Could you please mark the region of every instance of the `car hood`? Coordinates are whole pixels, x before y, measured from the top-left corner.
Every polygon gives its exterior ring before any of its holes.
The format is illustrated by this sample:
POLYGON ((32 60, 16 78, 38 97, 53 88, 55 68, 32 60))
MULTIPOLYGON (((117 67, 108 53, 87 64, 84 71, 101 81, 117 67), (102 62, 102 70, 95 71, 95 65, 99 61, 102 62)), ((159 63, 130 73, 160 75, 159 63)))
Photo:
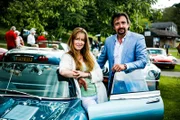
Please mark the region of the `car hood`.
POLYGON ((161 72, 161 68, 160 70, 156 65, 152 63, 148 63, 148 65, 147 63, 144 69, 144 71, 154 70, 160 73, 161 72))
POLYGON ((150 58, 155 60, 167 62, 171 62, 172 60, 172 58, 167 56, 161 55, 154 55, 150 56, 150 58))
POLYGON ((0 118, 4 118, 3 120, 45 120, 43 119, 50 120, 57 120, 62 119, 67 120, 71 119, 75 120, 84 120, 88 119, 86 118, 84 109, 81 107, 81 103, 80 99, 62 100, 39 100, 27 98, 14 98, 4 97, 0 97, 0 118))

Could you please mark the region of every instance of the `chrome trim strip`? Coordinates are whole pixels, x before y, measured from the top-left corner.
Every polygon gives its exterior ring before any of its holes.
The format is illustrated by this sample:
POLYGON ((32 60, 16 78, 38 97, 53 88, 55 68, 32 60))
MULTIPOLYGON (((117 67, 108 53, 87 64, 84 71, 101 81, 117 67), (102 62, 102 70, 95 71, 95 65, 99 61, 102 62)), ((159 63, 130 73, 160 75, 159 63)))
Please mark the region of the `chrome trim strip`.
POLYGON ((147 98, 160 96, 160 90, 155 90, 157 91, 152 91, 142 92, 134 93, 122 94, 110 95, 110 100, 117 100, 132 99, 147 98))

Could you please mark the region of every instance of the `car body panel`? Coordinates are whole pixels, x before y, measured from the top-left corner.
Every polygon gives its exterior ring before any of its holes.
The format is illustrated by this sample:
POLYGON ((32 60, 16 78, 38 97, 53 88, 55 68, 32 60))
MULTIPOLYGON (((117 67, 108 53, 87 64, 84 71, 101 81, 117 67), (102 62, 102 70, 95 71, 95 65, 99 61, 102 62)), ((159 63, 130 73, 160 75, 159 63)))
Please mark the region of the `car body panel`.
POLYGON ((147 120, 154 119, 158 120, 162 120, 164 116, 164 106, 163 101, 160 94, 160 91, 155 89, 150 90, 148 87, 143 75, 143 70, 136 70, 127 74, 123 72, 116 72, 113 81, 112 88, 110 96, 110 100, 108 102, 99 104, 98 105, 90 106, 88 110, 89 118, 92 120, 107 120, 111 119, 116 120, 137 120, 142 119, 147 120))
POLYGON ((54 120, 58 119, 71 120, 69 119, 78 120, 83 120, 87 119, 87 118, 82 107, 81 106, 81 100, 79 99, 61 100, 55 100, 57 101, 51 100, 39 100, 31 98, 26 98, 22 96, 23 97, 13 97, 15 98, 7 97, 1 97, 0 100, 5 102, 0 104, 1 109, 0 110, 0 118, 3 118, 4 120, 8 119, 15 120, 50 120, 54 119, 54 120))
POLYGON ((146 120, 153 120, 151 119, 158 120, 163 120, 164 109, 163 102, 161 97, 156 97, 152 98, 136 99, 129 99, 115 100, 107 101, 109 102, 99 104, 95 106, 91 106, 88 110, 89 118, 92 120, 141 120, 139 119, 146 120), (155 99, 156 100, 157 98, 158 102, 147 104, 148 101, 151 101, 155 99))
POLYGON ((168 67, 174 69, 174 68, 177 63, 177 58, 173 57, 174 56, 167 55, 165 49, 161 48, 147 48, 147 51, 150 57, 150 59, 152 62, 153 63, 157 66, 160 67, 168 67))

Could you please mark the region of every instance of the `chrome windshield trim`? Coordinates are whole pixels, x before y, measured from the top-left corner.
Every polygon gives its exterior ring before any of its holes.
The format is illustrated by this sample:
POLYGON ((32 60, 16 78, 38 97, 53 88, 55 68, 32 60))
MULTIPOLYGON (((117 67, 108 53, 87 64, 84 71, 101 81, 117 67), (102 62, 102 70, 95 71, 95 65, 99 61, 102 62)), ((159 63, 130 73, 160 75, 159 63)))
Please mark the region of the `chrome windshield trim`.
POLYGON ((41 100, 68 100, 79 99, 81 98, 75 97, 65 97, 57 98, 43 97, 31 95, 20 95, 6 94, 0 94, 0 97, 7 97, 14 98, 18 97, 23 98, 29 98, 41 100))
POLYGON ((160 96, 160 90, 155 90, 157 91, 152 91, 142 92, 134 93, 122 94, 110 95, 110 100, 117 100, 132 99, 147 98, 151 97, 155 97, 160 96))

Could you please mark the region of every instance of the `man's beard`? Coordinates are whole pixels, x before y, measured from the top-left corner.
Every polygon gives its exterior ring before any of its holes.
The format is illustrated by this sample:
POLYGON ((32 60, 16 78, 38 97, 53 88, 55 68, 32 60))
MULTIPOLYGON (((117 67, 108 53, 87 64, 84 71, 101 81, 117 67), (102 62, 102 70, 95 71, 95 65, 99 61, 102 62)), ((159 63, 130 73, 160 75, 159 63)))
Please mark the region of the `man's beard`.
POLYGON ((124 28, 119 28, 118 31, 118 33, 116 34, 121 35, 125 35, 126 33, 126 29, 124 28))

